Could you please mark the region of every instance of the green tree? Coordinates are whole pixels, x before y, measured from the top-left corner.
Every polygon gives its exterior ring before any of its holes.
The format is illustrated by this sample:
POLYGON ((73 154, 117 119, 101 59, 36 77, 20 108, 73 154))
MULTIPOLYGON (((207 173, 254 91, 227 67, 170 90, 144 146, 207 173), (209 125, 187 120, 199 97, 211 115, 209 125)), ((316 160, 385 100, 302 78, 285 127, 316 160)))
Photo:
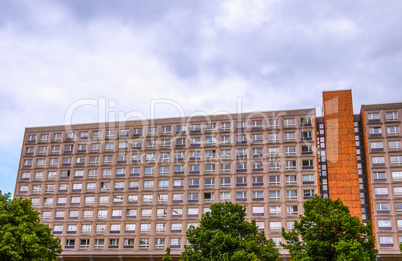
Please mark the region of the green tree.
POLYGON ((36 210, 32 208, 30 200, 20 198, 11 200, 9 194, 2 195, 0 190, 0 260, 6 260, 15 261, 19 260, 26 261, 42 261, 57 260, 57 256, 62 251, 59 239, 54 237, 51 233, 51 229, 46 225, 40 223, 39 214, 36 210))
POLYGON ((169 246, 165 251, 165 255, 162 259, 162 261, 172 261, 172 258, 170 256, 171 250, 169 246))
POLYGON ((349 209, 338 199, 334 201, 329 198, 322 199, 316 195, 313 199, 304 202, 304 215, 300 215, 300 221, 296 221, 292 230, 287 233, 282 227, 282 234, 287 244, 281 244, 284 248, 289 250, 290 255, 294 261, 307 261, 356 260, 370 261, 375 259, 377 252, 375 249, 375 239, 372 235, 371 224, 365 225, 360 221, 358 217, 351 216, 349 209))
POLYGON ((263 232, 258 232, 256 224, 254 220, 250 223, 245 221, 246 211, 245 207, 229 202, 224 203, 217 203, 210 206, 211 211, 204 214, 201 219, 200 224, 196 229, 192 225, 186 234, 190 245, 186 246, 181 255, 181 260, 186 261, 213 261, 217 260, 226 261, 241 261, 246 260, 259 261, 278 260, 279 253, 272 239, 268 240, 263 232))

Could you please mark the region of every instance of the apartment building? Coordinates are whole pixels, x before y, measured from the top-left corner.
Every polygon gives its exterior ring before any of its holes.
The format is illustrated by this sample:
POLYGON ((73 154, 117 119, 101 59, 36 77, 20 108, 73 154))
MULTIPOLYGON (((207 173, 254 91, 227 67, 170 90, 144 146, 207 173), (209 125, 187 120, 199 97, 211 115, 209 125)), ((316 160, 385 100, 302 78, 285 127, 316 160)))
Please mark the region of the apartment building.
MULTIPOLYGON (((351 91, 323 92, 323 117, 316 117, 315 109, 308 109, 160 119, 94 124, 26 128, 14 197, 29 198, 40 213, 42 222, 51 226, 56 237, 60 237, 63 248, 62 260, 130 260, 160 260, 166 247, 171 247, 173 255, 178 256, 186 243, 185 232, 190 225, 195 226, 212 203, 230 201, 247 206, 247 220, 256 220, 258 227, 279 245, 281 228, 291 229, 294 222, 303 211, 303 202, 318 194, 324 197, 339 198, 364 222, 371 221, 377 238, 377 246, 383 258, 398 254, 402 235, 402 196, 402 160, 400 128, 402 104, 364 105, 359 115, 353 115, 351 91)), ((280 248, 281 255, 286 256, 286 252, 280 248)))

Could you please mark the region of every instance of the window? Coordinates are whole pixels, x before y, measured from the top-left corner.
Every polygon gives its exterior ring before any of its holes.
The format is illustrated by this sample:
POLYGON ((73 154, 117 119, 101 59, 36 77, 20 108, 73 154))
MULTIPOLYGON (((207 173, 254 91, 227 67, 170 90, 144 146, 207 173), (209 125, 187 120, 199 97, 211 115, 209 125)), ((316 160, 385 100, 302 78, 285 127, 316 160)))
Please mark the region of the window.
POLYGON ((391 127, 387 127, 387 130, 388 136, 396 136, 400 134, 399 126, 389 126, 391 127))
POLYGON ((295 135, 295 133, 293 132, 288 133, 290 132, 284 134, 284 138, 286 142, 293 141, 295 141, 296 140, 295 135))
POLYGON ((142 141, 133 141, 132 148, 133 149, 141 149, 142 147, 142 141))
POLYGON ((83 216, 84 219, 89 219, 91 220, 93 216, 93 211, 91 210, 85 210, 83 216))
POLYGON ((134 248, 134 239, 132 238, 125 238, 124 241, 124 248, 134 248))
POLYGON ((94 130, 93 133, 92 137, 95 139, 101 138, 102 134, 102 131, 100 130, 94 130))
POLYGON ((173 195, 173 203, 182 203, 183 201, 183 194, 181 193, 176 193, 174 194, 173 195))
POLYGON ((223 136, 221 136, 221 144, 223 145, 227 144, 231 144, 231 136, 227 135, 223 136))
POLYGON ((236 201, 246 201, 247 199, 247 193, 246 191, 242 191, 240 192, 236 192, 236 201))
POLYGON ((236 180, 236 185, 237 187, 242 186, 247 186, 247 177, 237 177, 236 180))
POLYGON ((215 171, 215 165, 213 164, 206 164, 205 167, 205 173, 214 173, 215 171))
POLYGON ((161 209, 157 209, 157 218, 162 218, 167 217, 167 209, 165 208, 161 209))
POLYGON ((130 171, 130 176, 139 176, 140 172, 140 168, 136 167, 138 168, 131 168, 130 171))
POLYGON ((280 232, 282 227, 281 222, 275 222, 271 221, 270 224, 270 231, 271 233, 275 233, 280 232))
POLYGON ((247 163, 237 163, 236 166, 236 171, 240 172, 244 172, 247 171, 247 163))
POLYGON ((287 215, 290 216, 297 216, 298 214, 298 206, 287 206, 287 215))
POLYGON ((392 151, 401 150, 401 141, 389 141, 389 150, 392 151))
POLYGON ((391 112, 386 112, 386 120, 387 122, 392 121, 397 121, 398 119, 398 113, 395 111, 391 112))
POLYGON ((169 180, 159 180, 159 189, 167 189, 169 186, 169 180))
POLYGON ((256 134, 252 135, 252 143, 263 143, 263 135, 261 134, 256 134))
POLYGON ((386 173, 384 172, 375 172, 373 173, 374 181, 378 182, 381 181, 386 181, 386 173))
POLYGON ((279 124, 279 120, 277 119, 269 119, 268 122, 268 127, 271 128, 278 128, 279 124))
POLYGON ((51 148, 51 153, 54 154, 59 154, 60 152, 60 145, 53 145, 51 148))
POLYGON ((65 244, 65 248, 74 248, 75 246, 75 239, 66 239, 65 244))
POLYGON ((281 214, 281 207, 279 206, 270 206, 270 216, 280 216, 281 214))
POLYGON ((247 136, 245 135, 237 135, 236 140, 237 144, 242 144, 247 143, 247 136))
POLYGON ((254 207, 252 208, 252 212, 253 216, 264 216, 264 207, 262 206, 258 206, 260 207, 254 207))
MULTIPOLYGON (((305 155, 309 154, 313 154, 313 149, 312 145, 302 145, 302 154, 305 155)), ((295 150, 294 151, 295 153, 295 150)))
POLYGON ((161 249, 165 248, 165 238, 155 238, 155 248, 161 248, 161 249))
POLYGON ((199 179, 189 179, 189 187, 192 188, 198 188, 199 186, 199 179))
MULTIPOLYGON (((221 192, 220 195, 220 200, 221 202, 230 201, 230 192, 221 192)), ((205 194, 207 193, 204 193, 204 200, 205 198, 205 194)))
POLYGON ((147 204, 152 203, 153 199, 153 195, 143 195, 143 203, 147 204))
POLYGON ((221 173, 227 173, 231 171, 231 164, 229 163, 222 163, 221 166, 221 173))
POLYGON ((177 125, 176 128, 176 133, 185 133, 186 131, 186 125, 177 125))
POLYGON ((77 229, 77 225, 68 225, 67 228, 67 234, 76 234, 77 229))
POLYGON ((377 203, 376 205, 377 213, 380 214, 385 214, 390 213, 390 211, 389 204, 387 203, 377 203))
POLYGON ((269 170, 273 171, 278 170, 279 170, 280 162, 278 161, 269 161, 269 170))
POLYGON ((376 112, 377 113, 368 113, 368 118, 369 122, 379 122, 380 120, 380 114, 376 112))
POLYGON ((381 142, 371 142, 371 151, 383 151, 383 143, 381 142))
POLYGON ((265 225, 263 221, 257 221, 256 224, 257 228, 259 232, 264 231, 264 229, 265 225))
POLYGON ((125 229, 125 233, 134 233, 135 231, 135 224, 126 224, 125 229))
POLYGON ((80 197, 71 197, 71 201, 70 205, 79 205, 80 203, 80 197))
POLYGON ((300 122, 301 126, 311 126, 311 118, 309 117, 304 117, 300 119, 300 122))
POLYGON ((32 193, 36 193, 35 194, 41 193, 41 185, 33 185, 32 188, 32 193))
POLYGON ((289 119, 284 119, 284 127, 287 128, 295 127, 295 120, 292 118, 287 118, 289 119))
POLYGON ((138 190, 139 186, 139 182, 137 181, 130 181, 129 184, 129 190, 138 190))
POLYGON ((280 155, 279 154, 279 147, 270 147, 269 149, 268 147, 268 152, 270 156, 280 155))
POLYGON ((153 189, 154 183, 154 181, 145 180, 144 183, 144 189, 150 190, 148 189, 153 189))
POLYGON ((188 202, 198 202, 198 193, 189 193, 188 196, 188 202))
POLYGON ((81 228, 81 233, 84 234, 90 234, 91 230, 91 225, 87 224, 83 224, 81 228))
POLYGON ((166 194, 158 194, 158 203, 161 204, 166 204, 168 201, 168 195, 166 194))
POLYGON ((314 168, 314 164, 313 160, 302 160, 302 169, 312 169, 314 168))
POLYGON ((190 165, 190 174, 198 174, 200 171, 200 166, 198 165, 190 165))
POLYGON ((171 233, 181 233, 182 228, 182 224, 180 223, 172 223, 171 226, 171 233))
POLYGON ((98 219, 106 219, 107 217, 107 210, 98 210, 98 219))
MULTIPOLYGON (((128 218, 136 218, 137 214, 137 210, 135 209, 127 209, 126 216, 128 218)), ((135 230, 135 226, 134 224, 134 229, 132 230, 135 230)), ((126 225, 126 229, 127 231, 127 227, 126 225)), ((144 215, 144 213, 141 214, 144 215)))
POLYGON ((188 211, 187 216, 190 217, 198 217, 198 208, 188 208, 187 213, 188 211))
POLYGON ((138 201, 138 195, 128 195, 127 203, 130 204, 136 204, 138 201))
POLYGON ((401 197, 402 195, 402 187, 395 187, 393 188, 394 190, 394 196, 397 197, 401 197))
POLYGON ((263 177, 261 176, 253 176, 252 179, 252 185, 255 186, 262 186, 263 184, 263 177))
POLYGON ((393 247, 393 238, 389 236, 380 236, 380 247, 393 247))
POLYGON ((384 157, 372 157, 372 163, 374 167, 377 166, 385 166, 385 162, 384 157))
POLYGON ((252 193, 253 197, 253 201, 260 201, 264 200, 263 191, 253 191, 252 193))
POLYGON ((74 174, 74 178, 82 178, 84 174, 84 171, 82 170, 75 170, 74 174))
POLYGON ((109 248, 118 248, 119 246, 119 239, 115 239, 111 238, 113 239, 109 239, 109 248))
MULTIPOLYGON (((214 193, 212 192, 207 192, 209 193, 204 193, 204 202, 213 202, 214 200, 214 193)), ((230 195, 230 193, 228 194, 230 195)), ((230 198, 230 196, 228 197, 230 198)), ((221 194, 222 196, 222 193, 221 194)))
POLYGON ((190 151, 190 160, 199 160, 201 157, 200 151, 190 151))
POLYGON ((286 199, 289 200, 297 200, 297 190, 287 190, 286 193, 286 199))
POLYGON ((63 225, 54 225, 53 230, 53 234, 61 234, 63 230, 63 225))
POLYGON ((286 160, 285 163, 285 167, 286 165, 285 169, 288 170, 296 170, 296 161, 294 160, 286 160))
POLYGON ((182 179, 175 179, 173 182, 173 188, 183 188, 184 180, 182 179))
POLYGON ((391 166, 398 166, 402 165, 402 156, 391 156, 390 158, 391 166))
POLYGON ((205 188, 211 188, 215 187, 215 179, 213 178, 207 178, 205 179, 204 180, 205 188))
POLYGON ((221 125, 221 130, 224 131, 230 131, 231 129, 231 123, 229 122, 222 122, 221 125))
POLYGON ((31 167, 32 165, 32 160, 30 159, 28 160, 24 160, 23 165, 23 167, 31 167))
POLYGON ((314 184, 314 175, 310 174, 306 175, 303 175, 303 184, 314 184))
POLYGON ((393 181, 402 181, 402 171, 392 171, 392 177, 393 181))
POLYGON ((206 145, 215 145, 216 143, 216 137, 206 137, 206 145))
POLYGON ((180 248, 181 246, 181 238, 172 238, 170 239, 171 243, 170 247, 173 248, 180 248))
POLYGON ((106 230, 106 225, 104 224, 97 224, 96 227, 96 233, 99 234, 104 234, 106 230))
POLYGON ((184 166, 182 165, 175 165, 174 168, 174 174, 184 174, 184 166))
POLYGON ((289 185, 296 185, 297 183, 297 179, 296 175, 286 175, 286 184, 289 185))
POLYGON ((373 127, 369 128, 370 137, 371 136, 382 136, 382 134, 381 127, 373 127))
POLYGON ((220 181, 220 186, 223 187, 230 187, 231 185, 231 178, 229 177, 225 178, 221 178, 220 181))
POLYGON ((274 176, 269 176, 269 185, 280 185, 280 176, 276 175, 274 176))
POLYGON ((152 214, 152 209, 142 209, 141 216, 143 218, 151 218, 152 214))
POLYGON ((376 197, 388 197, 388 189, 386 188, 381 187, 379 188, 375 188, 375 193, 376 197))
POLYGON ((312 189, 308 189, 310 190, 303 190, 303 199, 305 200, 310 199, 314 197, 314 190, 312 189))
POLYGON ((119 134, 120 137, 129 137, 129 130, 127 129, 120 129, 119 134))
POLYGON ((221 150, 221 158, 224 159, 231 159, 231 150, 221 150))

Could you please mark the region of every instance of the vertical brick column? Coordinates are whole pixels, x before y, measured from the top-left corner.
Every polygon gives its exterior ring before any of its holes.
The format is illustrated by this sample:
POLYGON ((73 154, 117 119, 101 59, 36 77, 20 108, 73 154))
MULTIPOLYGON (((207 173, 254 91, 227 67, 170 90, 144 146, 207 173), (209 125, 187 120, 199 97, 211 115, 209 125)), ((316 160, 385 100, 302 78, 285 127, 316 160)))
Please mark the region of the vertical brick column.
POLYGON ((324 119, 325 123, 326 149, 329 193, 329 197, 335 200, 339 198, 344 204, 348 206, 352 215, 362 218, 360 196, 359 182, 355 138, 354 125, 353 108, 351 90, 346 90, 342 91, 335 91, 323 92, 324 119))

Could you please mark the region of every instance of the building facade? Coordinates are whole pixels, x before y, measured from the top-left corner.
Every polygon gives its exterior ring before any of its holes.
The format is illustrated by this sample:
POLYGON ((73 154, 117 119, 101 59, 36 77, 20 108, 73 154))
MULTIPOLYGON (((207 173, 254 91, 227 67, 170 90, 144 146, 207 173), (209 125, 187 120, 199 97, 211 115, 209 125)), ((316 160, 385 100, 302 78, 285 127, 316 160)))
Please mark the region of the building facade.
POLYGON ((291 229, 294 222, 303 211, 302 203, 317 194, 323 197, 339 198, 351 209, 351 213, 366 222, 371 221, 377 238, 377 246, 381 255, 388 256, 399 254, 399 243, 402 239, 402 160, 400 128, 402 104, 364 105, 359 115, 353 115, 351 91, 336 91, 323 93, 323 117, 316 117, 314 109, 246 113, 185 118, 156 119, 147 121, 133 121, 30 128, 26 128, 14 197, 29 198, 40 213, 42 222, 53 228, 53 233, 60 238, 63 248, 61 259, 66 260, 141 260, 160 260, 166 247, 172 247, 172 254, 178 256, 186 243, 185 233, 190 225, 195 226, 212 203, 230 201, 247 206, 247 220, 256 220, 258 227, 279 245, 281 228, 291 229))

